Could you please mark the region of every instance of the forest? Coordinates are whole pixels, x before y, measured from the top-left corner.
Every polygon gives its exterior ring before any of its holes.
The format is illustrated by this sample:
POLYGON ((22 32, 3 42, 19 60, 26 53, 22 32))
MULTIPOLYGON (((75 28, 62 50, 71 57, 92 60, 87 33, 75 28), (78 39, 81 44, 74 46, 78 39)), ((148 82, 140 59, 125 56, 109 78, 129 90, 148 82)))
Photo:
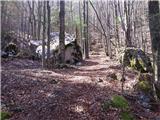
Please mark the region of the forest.
POLYGON ((0 120, 160 120, 160 0, 26 0, 22 1, 14 0, 0 0, 1 22, 0 32, 1 38, 1 53, 1 103, 0 120))

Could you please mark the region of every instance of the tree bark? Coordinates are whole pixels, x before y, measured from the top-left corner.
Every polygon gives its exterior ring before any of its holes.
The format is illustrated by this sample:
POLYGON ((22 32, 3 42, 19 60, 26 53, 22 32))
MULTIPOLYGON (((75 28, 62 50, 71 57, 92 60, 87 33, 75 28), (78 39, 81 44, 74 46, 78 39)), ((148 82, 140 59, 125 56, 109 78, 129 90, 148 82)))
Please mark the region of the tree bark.
MULTIPOLYGON (((89 44, 89 37, 88 37, 88 0, 84 2, 86 2, 86 5, 84 7, 86 7, 86 14, 85 14, 85 11, 84 11, 84 15, 86 16, 84 17, 85 19, 84 19, 85 27, 84 27, 85 30, 84 30, 84 36, 85 36, 85 46, 84 49, 85 49, 85 58, 89 58, 89 45, 88 44, 89 44)), ((85 10, 85 9, 84 10, 85 10)))
POLYGON ((43 33, 42 46, 42 67, 44 70, 45 64, 45 45, 46 31, 46 3, 44 0, 43 11, 43 33))
POLYGON ((66 1, 62 0, 60 2, 60 11, 59 15, 60 23, 60 30, 59 39, 60 37, 59 42, 59 46, 60 56, 59 57, 60 63, 65 63, 65 2, 66 1))
POLYGON ((125 33, 126 39, 125 37, 126 43, 126 47, 131 47, 132 46, 131 37, 131 27, 130 16, 131 18, 130 13, 130 5, 129 1, 124 1, 124 7, 126 18, 126 29, 125 33), (127 6, 127 4, 128 4, 128 5, 127 6))
POLYGON ((38 24, 37 35, 37 39, 40 40, 41 28, 41 23, 42 25, 41 21, 42 23, 41 19, 42 9, 41 10, 42 5, 41 1, 38 1, 38 24))
POLYGON ((47 39, 48 37, 47 42, 47 59, 51 58, 50 57, 50 17, 51 19, 50 12, 50 8, 49 1, 47 1, 47 9, 48 13, 47 11, 48 15, 48 25, 47 29, 48 27, 47 32, 47 39))
POLYGON ((149 25, 151 38, 152 46, 153 62, 154 72, 154 76, 155 82, 160 81, 160 19, 159 14, 160 16, 159 6, 159 2, 157 1, 149 1, 149 25))
POLYGON ((159 6, 159 2, 157 1, 149 1, 149 5, 148 3, 149 9, 149 24, 150 32, 152 47, 153 62, 153 66, 154 72, 153 70, 154 78, 154 86, 153 84, 154 92, 154 96, 157 101, 158 98, 156 94, 156 90, 155 88, 157 87, 155 87, 160 81, 160 19, 159 14, 160 16, 159 6))
POLYGON ((82 26, 82 20, 81 7, 81 1, 79 1, 79 13, 80 25, 80 44, 82 49, 83 47, 83 43, 82 39, 83 35, 82 26))

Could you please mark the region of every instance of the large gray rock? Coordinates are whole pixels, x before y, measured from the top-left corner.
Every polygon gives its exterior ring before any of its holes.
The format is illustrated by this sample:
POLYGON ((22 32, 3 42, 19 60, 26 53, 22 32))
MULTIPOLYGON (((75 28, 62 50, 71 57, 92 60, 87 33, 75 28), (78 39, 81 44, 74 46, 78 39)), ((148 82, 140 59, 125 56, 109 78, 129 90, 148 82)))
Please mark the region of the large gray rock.
MULTIPOLYGON (((82 60, 82 56, 81 47, 76 43, 75 38, 74 36, 67 33, 65 33, 65 62, 71 64, 75 64, 81 61, 82 60)), ((59 44, 59 32, 54 32, 52 33, 51 34, 50 50, 51 55, 51 59, 56 59, 57 62, 59 59, 59 50, 58 52, 59 44)), ((40 59, 42 56, 42 43, 37 41, 36 43, 36 41, 32 41, 31 44, 37 45, 36 51, 36 55, 37 53, 40 59)), ((47 46, 45 46, 45 55, 47 55, 47 46)), ((47 42, 47 40, 44 41, 47 42)), ((47 56, 44 57, 47 58, 47 56)))

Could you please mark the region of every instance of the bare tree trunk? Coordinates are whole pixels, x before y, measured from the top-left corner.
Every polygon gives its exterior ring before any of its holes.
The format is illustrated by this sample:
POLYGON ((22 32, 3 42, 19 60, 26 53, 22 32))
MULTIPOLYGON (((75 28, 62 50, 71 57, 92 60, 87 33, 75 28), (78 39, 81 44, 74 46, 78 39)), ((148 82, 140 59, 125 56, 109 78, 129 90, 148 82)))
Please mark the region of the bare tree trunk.
POLYGON ((74 33, 74 30, 73 21, 74 23, 73 18, 73 5, 71 0, 70 3, 70 7, 71 11, 70 9, 71 19, 71 33, 74 33))
MULTIPOLYGON (((149 9, 149 25, 151 38, 152 46, 153 62, 154 73, 154 77, 155 85, 160 81, 160 33, 159 35, 160 31, 160 20, 159 13, 160 15, 159 6, 159 2, 157 1, 149 1, 149 5, 148 3, 149 9)), ((155 93, 155 98, 157 98, 156 94, 155 93)))
POLYGON ((23 37, 24 27, 24 12, 22 10, 21 15, 21 23, 20 21, 21 25, 21 29, 20 27, 21 34, 21 37, 23 37))
POLYGON ((82 26, 82 20, 81 7, 81 1, 79 1, 79 13, 80 25, 80 44, 82 49, 83 47, 83 43, 82 39, 83 35, 82 26))
POLYGON ((29 16, 30 28, 30 29, 29 32, 30 30, 31 40, 33 37, 33 27, 32 14, 32 8, 30 4, 30 1, 28 1, 29 9, 29 13, 30 11, 29 16))
POLYGON ((86 2, 86 21, 85 19, 86 27, 86 31, 85 35, 86 33, 85 46, 85 58, 89 58, 89 44, 88 46, 89 42, 89 37, 88 33, 89 35, 88 30, 88 0, 86 2))
POLYGON ((130 13, 130 6, 129 1, 124 1, 124 7, 126 18, 126 28, 127 26, 125 33, 126 39, 125 37, 126 41, 126 45, 127 47, 131 47, 132 46, 131 37, 131 29, 130 16, 129 17, 130 13), (128 2, 128 7, 127 5, 128 2))
POLYGON ((118 49, 120 46, 119 32, 118 21, 118 14, 117 3, 115 1, 114 6, 115 4, 115 11, 116 25, 116 29, 115 27, 116 32, 117 46, 118 49))
POLYGON ((43 33, 42 46, 42 67, 44 70, 45 64, 45 45, 46 31, 46 3, 44 0, 43 11, 43 33))
POLYGON ((108 44, 107 47, 108 45, 107 49, 108 47, 108 52, 110 59, 112 59, 112 55, 111 44, 111 40, 110 35, 111 37, 111 31, 110 27, 111 23, 111 17, 109 5, 109 0, 107 3, 107 16, 108 20, 107 18, 107 23, 108 27, 107 25, 107 30, 108 36, 107 34, 108 38, 108 44))
POLYGON ((35 3, 36 2, 32 1, 32 10, 33 22, 33 38, 36 39, 37 39, 36 36, 36 20, 34 10, 35 12, 35 3))
POLYGON ((65 4, 64 0, 61 0, 60 3, 60 11, 59 15, 60 19, 59 17, 60 21, 60 32, 59 36, 60 40, 59 41, 59 45, 60 57, 59 55, 60 59, 59 57, 60 63, 65 63, 65 4))
POLYGON ((37 36, 38 40, 40 40, 41 28, 41 21, 42 23, 41 19, 42 9, 41 10, 42 5, 41 1, 38 1, 38 23, 37 36))
POLYGON ((47 11, 48 15, 48 23, 47 36, 48 37, 47 42, 47 59, 51 58, 50 57, 50 17, 51 19, 50 12, 50 8, 49 1, 47 1, 47 9, 48 13, 47 11))

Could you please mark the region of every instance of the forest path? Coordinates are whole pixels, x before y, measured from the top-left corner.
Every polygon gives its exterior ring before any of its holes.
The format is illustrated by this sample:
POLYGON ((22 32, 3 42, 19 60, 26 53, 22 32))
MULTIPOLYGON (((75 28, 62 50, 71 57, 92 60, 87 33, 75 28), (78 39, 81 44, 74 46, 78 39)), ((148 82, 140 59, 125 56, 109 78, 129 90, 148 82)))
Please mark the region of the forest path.
MULTIPOLYGON (((108 76, 112 73, 121 73, 121 69, 117 62, 109 59, 109 58, 102 54, 98 55, 91 55, 89 59, 83 62, 82 66, 77 66, 74 68, 60 69, 48 70, 44 70, 40 69, 40 63, 36 61, 15 59, 15 60, 4 62, 2 60, 2 82, 1 80, 2 88, 2 103, 8 106, 13 113, 11 120, 74 120, 118 120, 118 114, 117 110, 112 110, 105 112, 101 109, 101 104, 105 99, 109 99, 112 95, 116 94, 121 90, 120 81, 115 80, 108 76)), ((126 75, 129 79, 134 79, 135 73, 131 72, 126 75)))

